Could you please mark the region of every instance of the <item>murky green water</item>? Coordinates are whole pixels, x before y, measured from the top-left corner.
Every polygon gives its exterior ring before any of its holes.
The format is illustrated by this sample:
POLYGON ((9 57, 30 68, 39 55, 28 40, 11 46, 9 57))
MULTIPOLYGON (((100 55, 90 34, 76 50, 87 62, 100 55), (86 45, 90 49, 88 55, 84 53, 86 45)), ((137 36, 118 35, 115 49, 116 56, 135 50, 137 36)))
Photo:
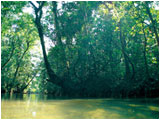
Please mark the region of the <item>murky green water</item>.
POLYGON ((131 119, 140 118, 142 119, 147 118, 153 118, 151 119, 159 118, 159 100, 157 99, 77 99, 55 98, 50 96, 34 95, 36 94, 28 95, 15 95, 9 96, 5 94, 6 95, 2 95, 1 108, 1 115, 2 119, 20 119, 18 118, 25 119, 75 119, 80 118, 78 119, 83 119, 85 118, 90 119, 94 118, 103 119, 119 119, 124 118, 122 119, 129 118, 127 119, 133 118, 131 119))

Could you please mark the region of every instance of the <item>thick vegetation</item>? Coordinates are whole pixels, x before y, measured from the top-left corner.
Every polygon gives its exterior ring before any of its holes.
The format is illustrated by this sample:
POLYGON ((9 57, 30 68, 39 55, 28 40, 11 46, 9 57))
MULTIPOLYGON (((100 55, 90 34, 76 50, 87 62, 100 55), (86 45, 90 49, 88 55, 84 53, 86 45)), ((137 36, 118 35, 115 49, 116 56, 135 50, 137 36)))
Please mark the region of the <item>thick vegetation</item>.
POLYGON ((91 97, 158 97, 159 85, 159 9, 158 11, 159 2, 151 2, 147 1, 139 2, 128 1, 122 2, 115 1, 109 2, 58 2, 53 1, 23 2, 12 2, 2 1, 1 4, 1 77, 2 80, 1 85, 2 92, 14 93, 32 92, 52 94, 56 96, 68 96, 91 97), (34 48, 37 46, 39 41, 42 49, 42 55, 34 48), (48 39, 52 43, 48 51, 46 47, 48 39), (33 60, 33 58, 41 59, 41 61, 33 60), (33 12, 25 12, 30 9, 33 12))

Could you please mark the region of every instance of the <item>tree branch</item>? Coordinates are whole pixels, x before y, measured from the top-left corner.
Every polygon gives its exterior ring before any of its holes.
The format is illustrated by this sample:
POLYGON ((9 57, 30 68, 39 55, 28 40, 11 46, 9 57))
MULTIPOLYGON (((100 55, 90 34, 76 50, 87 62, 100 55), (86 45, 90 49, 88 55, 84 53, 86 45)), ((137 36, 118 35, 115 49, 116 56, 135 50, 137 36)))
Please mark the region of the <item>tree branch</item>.
POLYGON ((1 70, 6 66, 11 59, 13 55, 15 48, 14 44, 13 42, 13 47, 10 55, 8 60, 1 66, 1 70))
POLYGON ((45 2, 46 1, 42 1, 41 4, 38 9, 37 11, 38 13, 40 9, 41 10, 45 2))
POLYGON ((37 12, 37 10, 38 8, 30 1, 29 2, 33 7, 37 12))
POLYGON ((20 92, 24 90, 24 89, 28 87, 28 86, 32 81, 35 77, 37 75, 38 71, 37 70, 29 82, 22 88, 21 88, 20 92))

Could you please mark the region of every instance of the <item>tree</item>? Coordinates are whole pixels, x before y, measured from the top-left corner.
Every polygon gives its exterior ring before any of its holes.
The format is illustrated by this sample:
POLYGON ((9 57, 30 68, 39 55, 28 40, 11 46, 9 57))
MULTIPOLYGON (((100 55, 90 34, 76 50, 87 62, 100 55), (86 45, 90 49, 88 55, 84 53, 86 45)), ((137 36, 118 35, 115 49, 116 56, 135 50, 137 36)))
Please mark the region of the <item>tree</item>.
POLYGON ((3 20, 1 36, 2 35, 1 49, 2 63, 2 91, 25 92, 39 92, 61 96, 98 97, 157 97, 158 89, 159 73, 157 72, 159 69, 159 51, 158 47, 159 35, 158 23, 159 19, 158 11, 156 7, 159 2, 131 1, 99 1, 95 2, 89 1, 66 1, 62 2, 56 1, 18 2, 12 2, 2 1, 2 22, 3 20), (39 41, 42 49, 43 59, 39 53, 33 53, 33 49, 39 41), (34 12, 26 13, 22 10, 26 8, 33 8, 34 12), (33 57, 38 57, 39 61, 32 61, 33 57), (52 43, 48 49, 48 40, 52 43))

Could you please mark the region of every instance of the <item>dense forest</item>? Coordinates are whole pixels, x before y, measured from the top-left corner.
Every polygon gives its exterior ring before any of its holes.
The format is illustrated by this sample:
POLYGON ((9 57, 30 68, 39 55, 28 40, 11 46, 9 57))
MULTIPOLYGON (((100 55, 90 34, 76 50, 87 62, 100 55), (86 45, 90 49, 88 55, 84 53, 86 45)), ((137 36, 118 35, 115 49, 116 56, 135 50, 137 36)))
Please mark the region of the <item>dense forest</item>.
POLYGON ((159 1, 119 1, 83 1, 79 2, 75 1, 62 2, 54 1, 39 1, 35 2, 19 1, 2 1, 1 4, 1 93, 34 93, 51 94, 55 96, 86 97, 117 97, 121 98, 128 97, 159 97, 159 1))

